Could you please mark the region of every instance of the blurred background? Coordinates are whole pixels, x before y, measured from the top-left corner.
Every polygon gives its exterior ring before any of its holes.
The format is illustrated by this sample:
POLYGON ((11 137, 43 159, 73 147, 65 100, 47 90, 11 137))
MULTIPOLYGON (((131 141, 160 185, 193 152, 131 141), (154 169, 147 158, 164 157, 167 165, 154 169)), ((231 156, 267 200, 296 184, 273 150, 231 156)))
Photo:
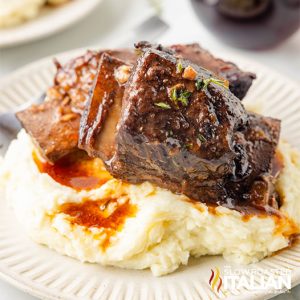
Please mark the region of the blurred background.
MULTIPOLYGON (((5 18, 8 14, 6 4, 14 2, 31 2, 20 0, 0 0, 0 80, 22 66, 47 56, 53 57, 58 53, 77 48, 105 48, 123 46, 134 42, 134 29, 142 22, 157 14, 168 25, 157 36, 156 41, 166 44, 198 42, 204 47, 218 56, 226 57, 226 53, 241 55, 249 59, 263 64, 292 79, 300 84, 300 30, 300 0, 170 0, 73 0, 61 6, 41 7, 38 11, 31 8, 26 15, 26 19, 38 15, 31 20, 11 27, 13 23, 22 22, 22 17, 9 23, 5 18)), ((0 281, 0 291, 1 299, 35 299, 0 281)), ((298 287, 289 294, 275 299, 300 299, 300 288, 298 287)), ((34 2, 43 2, 43 0, 35 0, 34 2)), ((146 32, 149 28, 143 28, 146 32)))
MULTIPOLYGON (((300 21, 300 0, 227 0, 219 2, 228 3, 226 12, 226 5, 222 8, 216 9, 216 0, 102 0, 87 16, 69 27, 50 36, 15 46, 0 48, 0 76, 3 76, 24 65, 43 57, 75 48, 96 46, 101 47, 118 46, 130 33, 134 27, 154 13, 160 13, 161 18, 171 27, 157 39, 166 43, 191 42, 195 41, 200 42, 202 46, 219 55, 228 51, 236 53, 267 65, 300 82, 300 33, 297 29, 300 21), (244 9, 248 14, 244 12, 240 4, 236 10, 232 9, 236 3, 259 3, 244 9)), ((12 35, 7 28, 5 33, 10 39, 12 35)), ((72 0, 76 2, 87 2, 96 0, 72 0)), ((0 28, 0 46, 3 32, 0 28)), ((47 27, 54 26, 50 19, 47 27)), ((67 19, 69 15, 65 15, 61 18, 67 19)), ((11 1, 1 0, 5 2, 11 1)))

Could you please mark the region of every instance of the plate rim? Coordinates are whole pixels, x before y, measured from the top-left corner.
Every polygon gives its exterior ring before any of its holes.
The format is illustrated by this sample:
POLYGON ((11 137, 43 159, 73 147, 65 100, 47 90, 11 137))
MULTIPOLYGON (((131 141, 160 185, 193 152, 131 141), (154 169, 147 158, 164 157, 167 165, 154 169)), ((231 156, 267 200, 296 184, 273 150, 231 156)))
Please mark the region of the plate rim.
MULTIPOLYGON (((94 8, 100 4, 104 0, 89 0, 88 3, 82 0, 78 1, 63 4, 63 6, 69 5, 71 7, 67 8, 70 9, 77 6, 79 1, 81 2, 81 7, 83 7, 75 17, 71 18, 65 18, 64 22, 58 26, 49 26, 49 29, 46 31, 39 31, 32 35, 25 35, 20 38, 9 40, 3 39, 5 40, 0 40, 0 49, 4 48, 3 49, 15 46, 42 39, 48 37, 57 33, 73 25, 81 20, 94 10, 94 8)), ((22 31, 22 25, 32 22, 33 24, 37 18, 43 18, 44 16, 39 16, 39 15, 34 18, 27 21, 19 24, 14 27, 0 28, 0 35, 2 30, 4 31, 11 29, 22 31)), ((49 17, 49 12, 45 15, 49 17)), ((50 12, 50 14, 55 13, 56 12, 50 12)), ((58 7, 57 9, 62 9, 58 7)))
POLYGON ((30 286, 26 285, 26 283, 22 282, 19 280, 7 274, 0 270, 0 279, 14 287, 18 289, 31 296, 32 296, 36 297, 40 299, 51 300, 55 300, 62 299, 61 297, 57 296, 50 296, 47 292, 47 294, 38 288, 34 288, 30 286))

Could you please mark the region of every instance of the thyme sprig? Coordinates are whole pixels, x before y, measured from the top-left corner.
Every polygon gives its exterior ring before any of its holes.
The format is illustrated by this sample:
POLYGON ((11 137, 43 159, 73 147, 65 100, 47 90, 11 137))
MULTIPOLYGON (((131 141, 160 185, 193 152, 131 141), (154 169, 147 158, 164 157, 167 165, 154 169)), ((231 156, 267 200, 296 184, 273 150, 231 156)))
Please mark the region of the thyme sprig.
POLYGON ((200 80, 196 80, 195 84, 196 88, 198 91, 207 89, 207 88, 210 83, 213 83, 222 87, 228 89, 228 82, 229 81, 220 79, 212 77, 210 78, 200 80))
POLYGON ((164 102, 157 102, 159 103, 154 103, 154 105, 163 109, 171 109, 171 106, 168 104, 164 102))
POLYGON ((201 143, 203 143, 207 142, 207 140, 200 132, 197 136, 197 137, 201 143))
POLYGON ((182 73, 183 69, 184 69, 182 63, 182 62, 183 61, 179 60, 176 66, 176 73, 178 74, 182 73))
POLYGON ((175 86, 171 89, 170 96, 171 99, 177 106, 179 101, 184 106, 188 106, 190 96, 193 94, 187 90, 185 90, 176 86, 175 86))

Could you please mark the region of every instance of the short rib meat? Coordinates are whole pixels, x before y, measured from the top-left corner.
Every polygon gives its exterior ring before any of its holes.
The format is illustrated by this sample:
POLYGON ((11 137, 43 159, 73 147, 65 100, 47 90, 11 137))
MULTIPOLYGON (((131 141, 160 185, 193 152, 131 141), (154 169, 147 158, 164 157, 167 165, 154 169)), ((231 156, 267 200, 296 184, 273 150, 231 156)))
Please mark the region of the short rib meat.
POLYGON ((104 52, 108 55, 113 55, 118 58, 123 59, 129 64, 136 62, 136 55, 133 50, 121 49, 119 50, 110 50, 98 52, 93 51, 89 51, 84 55, 71 60, 64 65, 62 65, 56 62, 57 71, 54 80, 54 85, 47 90, 45 102, 39 105, 34 105, 16 114, 22 125, 30 135, 43 156, 50 162, 54 162, 64 156, 78 149, 78 140, 80 119, 94 81, 98 69, 99 61, 104 52))
POLYGON ((174 54, 178 58, 183 58, 188 60, 195 64, 204 68, 211 71, 211 75, 214 74, 220 77, 229 81, 229 88, 233 94, 237 97, 242 100, 246 95, 248 91, 251 86, 253 81, 256 77, 256 75, 250 72, 246 72, 241 70, 238 66, 231 62, 225 61, 212 55, 210 52, 201 47, 198 43, 188 44, 177 44, 165 47, 159 44, 153 44, 143 41, 136 44, 137 48, 142 50, 148 48, 152 48, 174 54))
MULTIPOLYGON (((131 183, 138 183, 149 181, 159 186, 203 202, 229 206, 233 204, 242 206, 252 201, 258 205, 269 205, 265 198, 251 197, 254 183, 270 173, 271 166, 278 140, 280 127, 279 121, 256 115, 250 115, 244 108, 241 102, 229 90, 226 82, 212 77, 210 72, 187 60, 182 59, 164 51, 148 48, 138 60, 126 84, 122 104, 122 110, 116 127, 116 119, 112 122, 114 130, 101 131, 111 119, 109 116, 97 121, 98 132, 94 139, 100 136, 102 145, 89 143, 82 135, 81 147, 91 154, 102 158, 111 174, 115 177, 131 183), (108 155, 104 151, 107 147, 111 150, 108 155)), ((107 88, 98 80, 93 97, 96 103, 100 103, 100 108, 93 108, 97 111, 101 110, 103 96, 99 96, 98 89, 104 95, 107 88)), ((117 103, 120 103, 121 89, 117 88, 117 103)), ((90 123, 82 122, 82 133, 88 127, 90 123)), ((268 192, 264 189, 264 196, 268 192)), ((257 187, 253 193, 258 191, 257 187)))
POLYGON ((207 69, 229 81, 230 84, 229 87, 231 91, 234 95, 240 99, 244 98, 252 84, 253 81, 256 77, 254 73, 241 71, 234 63, 228 62, 223 60, 219 58, 214 57, 211 53, 204 49, 198 44, 194 43, 195 44, 179 45, 173 45, 170 47, 177 55, 189 60, 194 63, 207 69))
POLYGON ((106 53, 104 53, 101 58, 93 94, 89 101, 87 102, 86 109, 82 115, 80 133, 79 147, 83 148, 91 156, 96 156, 99 152, 104 161, 111 159, 115 151, 115 142, 114 138, 116 133, 116 127, 121 115, 122 100, 124 92, 124 84, 126 83, 132 68, 123 61, 120 60, 106 53))

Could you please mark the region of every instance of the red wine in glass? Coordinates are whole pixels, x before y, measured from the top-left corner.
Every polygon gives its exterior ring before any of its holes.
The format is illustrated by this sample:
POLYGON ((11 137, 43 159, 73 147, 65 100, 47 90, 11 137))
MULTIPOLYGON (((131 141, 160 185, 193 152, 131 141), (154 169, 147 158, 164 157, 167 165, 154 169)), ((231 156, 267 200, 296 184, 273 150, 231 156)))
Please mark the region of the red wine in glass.
POLYGON ((250 49, 264 49, 274 47, 287 39, 300 28, 300 0, 191 0, 194 9, 202 23, 221 40, 233 46, 250 49))

